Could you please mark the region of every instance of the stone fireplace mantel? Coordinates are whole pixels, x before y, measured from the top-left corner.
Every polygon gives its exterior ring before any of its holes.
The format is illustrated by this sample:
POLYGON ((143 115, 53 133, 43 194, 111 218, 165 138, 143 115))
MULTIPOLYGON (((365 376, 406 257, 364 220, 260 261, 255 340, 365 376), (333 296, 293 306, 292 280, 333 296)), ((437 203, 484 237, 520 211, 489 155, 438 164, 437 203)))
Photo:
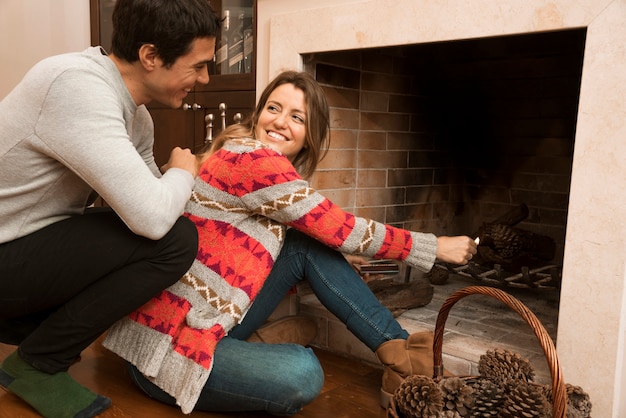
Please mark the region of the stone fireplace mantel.
POLYGON ((315 3, 278 0, 258 0, 259 20, 257 90, 261 91, 271 77, 284 69, 303 69, 301 54, 307 53, 467 39, 577 28, 588 28, 584 58, 568 215, 557 343, 557 348, 566 381, 583 387, 591 396, 594 417, 626 416, 626 348, 626 162, 626 13, 626 0, 477 0, 473 1, 455 0, 432 1, 424 0, 321 0, 315 3))

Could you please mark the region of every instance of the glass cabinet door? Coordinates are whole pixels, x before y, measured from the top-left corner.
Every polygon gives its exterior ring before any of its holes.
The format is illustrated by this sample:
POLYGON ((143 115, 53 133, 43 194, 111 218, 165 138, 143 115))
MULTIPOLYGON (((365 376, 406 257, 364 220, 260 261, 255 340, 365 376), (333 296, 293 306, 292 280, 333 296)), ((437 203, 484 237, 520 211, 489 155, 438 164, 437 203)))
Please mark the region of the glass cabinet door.
POLYGON ((220 8, 215 10, 222 17, 222 25, 219 36, 216 43, 215 65, 211 74, 220 75, 245 74, 253 72, 254 42, 254 13, 252 0, 223 0, 219 2, 212 2, 213 5, 220 8))

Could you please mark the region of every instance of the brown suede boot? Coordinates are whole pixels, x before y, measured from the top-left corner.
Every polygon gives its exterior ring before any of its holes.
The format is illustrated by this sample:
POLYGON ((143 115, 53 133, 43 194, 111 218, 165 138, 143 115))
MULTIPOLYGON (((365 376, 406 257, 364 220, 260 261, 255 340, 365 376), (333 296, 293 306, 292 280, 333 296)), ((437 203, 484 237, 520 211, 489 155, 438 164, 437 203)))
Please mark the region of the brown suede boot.
POLYGON ((411 334, 407 340, 397 339, 388 341, 380 345, 376 352, 378 359, 385 367, 382 379, 380 402, 382 407, 386 409, 395 391, 406 377, 416 374, 430 376, 432 376, 434 371, 433 348, 433 333, 429 331, 411 334))
POLYGON ((262 342, 272 344, 291 343, 305 346, 310 344, 315 338, 317 334, 317 324, 313 319, 303 316, 289 316, 272 321, 261 327, 250 336, 247 340, 249 342, 262 342))

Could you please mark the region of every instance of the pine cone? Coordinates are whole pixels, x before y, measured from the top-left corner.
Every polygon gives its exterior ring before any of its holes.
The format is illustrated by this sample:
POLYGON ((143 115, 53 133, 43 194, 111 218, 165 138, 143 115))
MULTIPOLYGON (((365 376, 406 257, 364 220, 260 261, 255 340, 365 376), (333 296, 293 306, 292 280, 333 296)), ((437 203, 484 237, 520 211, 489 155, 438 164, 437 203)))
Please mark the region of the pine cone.
POLYGON ((496 382, 505 382, 512 379, 515 380, 519 379, 528 382, 533 381, 535 372, 530 362, 516 353, 503 349, 496 348, 495 350, 490 350, 480 357, 478 365, 479 374, 486 379, 490 379, 496 382))
POLYGON ((506 397, 498 416, 502 418, 518 418, 522 417, 535 418, 551 418, 551 407, 545 396, 541 387, 532 383, 520 380, 510 380, 508 386, 506 397))
POLYGON ((431 377, 421 375, 411 375, 404 380, 396 390, 394 394, 395 403, 399 411, 406 418, 438 418, 442 410, 443 403, 441 390, 431 377))
POLYGON ((441 412, 439 417, 442 418, 462 418, 460 414, 459 413, 454 411, 447 410, 442 412, 441 412))
POLYGON ((470 412, 470 417, 497 417, 505 399, 505 393, 506 387, 500 384, 487 379, 479 379, 473 384, 474 390, 474 402, 470 412))
POLYGON ((449 377, 441 380, 439 384, 442 393, 443 403, 443 412, 449 411, 457 413, 459 417, 468 417, 473 401, 473 388, 466 384, 465 380, 457 377, 449 377))
POLYGON ((481 239, 481 244, 490 246, 499 257, 510 258, 514 256, 522 250, 523 243, 519 234, 514 228, 504 224, 485 224, 481 239))
POLYGON ((446 283, 449 277, 449 271, 443 268, 439 268, 434 266, 425 276, 431 284, 438 285, 442 285, 446 283))
MULTIPOLYGON (((580 387, 565 383, 567 400, 566 418, 590 418, 592 406, 589 395, 580 387)), ((552 385, 545 385, 543 388, 546 398, 551 404, 552 400, 552 385)))

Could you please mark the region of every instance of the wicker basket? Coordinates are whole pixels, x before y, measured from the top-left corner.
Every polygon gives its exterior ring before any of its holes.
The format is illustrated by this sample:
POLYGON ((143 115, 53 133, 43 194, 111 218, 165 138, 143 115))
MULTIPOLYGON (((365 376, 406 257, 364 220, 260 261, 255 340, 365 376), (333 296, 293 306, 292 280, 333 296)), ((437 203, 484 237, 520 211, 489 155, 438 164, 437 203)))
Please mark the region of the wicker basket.
POLYGON ((467 296, 478 294, 490 296, 504 303, 521 316, 533 330, 542 348, 550 370, 552 381, 553 405, 552 414, 553 418, 566 418, 567 398, 565 384, 555 347, 550 336, 536 316, 519 300, 500 289, 483 286, 470 286, 458 290, 447 298, 440 309, 435 326, 433 347, 434 363, 434 379, 443 379, 442 346, 445 323, 452 306, 461 299, 467 296))
MULTIPOLYGON (((554 345, 549 335, 539 320, 524 304, 514 297, 499 289, 485 286, 470 286, 458 290, 447 298, 440 309, 435 326, 433 347, 434 365, 433 377, 435 381, 445 379, 442 358, 442 347, 445 323, 452 306, 461 299, 470 295, 480 294, 493 297, 507 305, 521 316, 533 330, 543 349, 552 376, 552 418, 566 418, 567 400, 566 387, 554 345)), ((396 409, 393 398, 386 416, 391 417, 398 417, 402 415, 396 409)), ((467 376, 471 380, 473 376, 467 376)))

